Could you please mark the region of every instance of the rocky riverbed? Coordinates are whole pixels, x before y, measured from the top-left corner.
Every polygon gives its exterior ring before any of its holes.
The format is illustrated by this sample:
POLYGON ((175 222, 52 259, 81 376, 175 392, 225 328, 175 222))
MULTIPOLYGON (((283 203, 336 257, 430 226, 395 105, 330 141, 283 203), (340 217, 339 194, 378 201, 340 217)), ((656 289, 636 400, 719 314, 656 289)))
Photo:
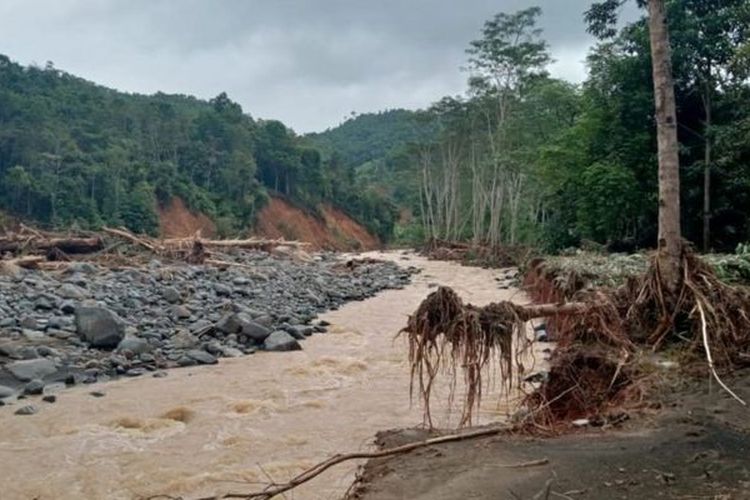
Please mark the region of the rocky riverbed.
POLYGON ((333 254, 320 254, 303 261, 256 252, 240 252, 233 257, 239 265, 222 268, 164 263, 154 260, 141 267, 102 267, 86 262, 73 262, 60 272, 23 271, 13 275, 0 276, 0 406, 8 405, 20 415, 37 412, 36 401, 19 401, 39 394, 48 402, 55 402, 54 393, 66 386, 106 381, 115 377, 164 376, 168 368, 217 363, 219 358, 249 355, 259 350, 272 351, 299 350, 305 337, 326 332, 326 322, 314 320, 323 311, 336 309, 346 302, 365 299, 384 289, 401 288, 409 282, 413 270, 401 268, 392 263, 371 261, 346 261, 333 254))

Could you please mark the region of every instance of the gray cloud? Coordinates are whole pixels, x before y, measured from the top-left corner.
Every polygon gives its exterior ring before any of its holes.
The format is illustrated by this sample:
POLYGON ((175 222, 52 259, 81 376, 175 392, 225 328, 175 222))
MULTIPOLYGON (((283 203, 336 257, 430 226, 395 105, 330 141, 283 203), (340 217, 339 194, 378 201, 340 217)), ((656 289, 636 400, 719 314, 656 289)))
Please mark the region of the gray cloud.
MULTIPOLYGON (((22 63, 54 61, 55 66, 96 82, 125 91, 183 93, 209 98, 224 90, 254 116, 280 119, 302 133, 337 125, 350 111, 364 112, 397 107, 423 107, 444 95, 461 93, 467 76, 459 71, 466 58, 464 50, 478 34, 483 22, 499 11, 512 12, 535 4, 544 8, 541 24, 556 62, 550 69, 558 77, 580 82, 585 75, 584 58, 593 40, 585 33, 582 14, 592 0, 117 0, 0 0, 0 52, 22 63)), ((635 15, 632 6, 626 15, 635 15)))

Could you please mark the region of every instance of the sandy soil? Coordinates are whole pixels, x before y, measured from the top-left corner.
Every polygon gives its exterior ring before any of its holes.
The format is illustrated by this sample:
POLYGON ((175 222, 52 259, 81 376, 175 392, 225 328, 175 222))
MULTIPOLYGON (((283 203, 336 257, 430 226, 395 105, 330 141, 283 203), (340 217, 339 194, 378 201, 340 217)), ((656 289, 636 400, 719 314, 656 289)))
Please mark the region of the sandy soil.
MULTIPOLYGON (((715 388, 711 393, 705 381, 691 387, 673 388, 664 397, 662 410, 636 415, 618 429, 593 429, 576 431, 558 438, 544 439, 504 436, 432 446, 407 455, 371 461, 366 466, 360 486, 355 497, 368 500, 391 499, 429 500, 468 499, 712 499, 719 500, 750 499, 750 411, 715 388), (543 465, 524 465, 541 461, 543 465)), ((426 431, 403 430, 380 433, 378 440, 380 446, 387 447, 427 438, 426 431)), ((750 401, 750 373, 745 372, 731 383, 741 396, 750 401)))

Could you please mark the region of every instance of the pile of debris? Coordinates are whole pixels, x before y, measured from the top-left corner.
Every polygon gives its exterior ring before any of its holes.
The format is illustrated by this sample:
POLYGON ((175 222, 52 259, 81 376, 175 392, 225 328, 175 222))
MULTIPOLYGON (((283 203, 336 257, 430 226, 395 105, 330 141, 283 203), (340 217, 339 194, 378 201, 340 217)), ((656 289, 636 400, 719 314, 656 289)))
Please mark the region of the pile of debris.
POLYGON ((521 245, 509 246, 451 241, 436 239, 431 239, 423 246, 421 253, 431 259, 440 260, 456 261, 464 264, 488 268, 497 268, 515 266, 528 259, 531 252, 529 248, 521 245))
POLYGON ((698 367, 706 368, 721 387, 741 404, 745 404, 724 382, 720 375, 750 364, 750 291, 743 286, 727 284, 718 277, 713 266, 686 249, 682 259, 683 277, 677 290, 668 292, 659 273, 658 256, 652 256, 643 272, 618 278, 618 284, 594 286, 592 277, 575 269, 552 266, 540 259, 530 262, 525 274, 524 287, 535 303, 523 306, 504 301, 480 307, 464 304, 450 289, 440 289, 430 294, 411 317, 404 331, 409 340, 413 385, 418 388, 429 418, 430 393, 434 378, 446 370, 454 376, 461 373, 469 386, 464 395, 464 424, 470 423, 472 412, 478 408, 486 379, 481 374, 491 368, 498 370, 504 383, 519 382, 523 377, 513 377, 521 367, 510 367, 519 354, 510 348, 527 349, 527 344, 512 339, 526 339, 527 322, 534 318, 545 318, 546 330, 557 346, 550 360, 550 368, 541 385, 526 396, 524 420, 536 429, 555 430, 576 420, 599 421, 618 420, 622 404, 640 404, 658 379, 662 377, 651 353, 678 359, 685 369, 694 373, 698 367))
POLYGON ((308 336, 326 332, 326 323, 315 320, 319 313, 340 307, 346 302, 365 299, 386 288, 401 288, 408 283, 413 270, 401 269, 394 263, 370 260, 344 262, 333 253, 305 254, 300 243, 263 240, 206 240, 199 237, 181 240, 158 240, 108 228, 102 235, 54 235, 27 229, 7 235, 0 241, 15 252, 2 261, 6 272, 0 273, 0 405, 12 403, 16 397, 51 392, 66 384, 94 383, 120 376, 162 376, 167 368, 217 363, 218 358, 242 356, 257 351, 297 351, 308 336), (55 248, 57 260, 49 260, 39 250, 55 248), (194 259, 197 246, 203 249, 201 259, 194 259))

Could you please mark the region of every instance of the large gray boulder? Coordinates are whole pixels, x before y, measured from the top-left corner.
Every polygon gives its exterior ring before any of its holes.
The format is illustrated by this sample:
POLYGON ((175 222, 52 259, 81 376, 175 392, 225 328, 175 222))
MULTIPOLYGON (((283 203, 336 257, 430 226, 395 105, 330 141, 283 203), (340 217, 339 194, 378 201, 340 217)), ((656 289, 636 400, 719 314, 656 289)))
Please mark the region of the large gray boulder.
POLYGON ((271 333, 265 340, 263 346, 266 351, 290 351, 301 350, 302 348, 298 341, 285 331, 278 330, 271 333))
POLYGON ((107 308, 92 306, 81 306, 76 308, 75 313, 77 331, 80 337, 89 343, 92 347, 101 348, 116 348, 125 335, 125 325, 118 315, 107 308))
POLYGON ((56 366, 50 359, 43 358, 18 361, 6 365, 6 369, 19 381, 26 382, 36 379, 42 379, 46 376, 54 374, 57 370, 56 366))
POLYGON ((180 292, 174 287, 167 287, 162 290, 162 297, 168 302, 174 304, 181 303, 182 299, 180 292))
POLYGON ((16 391, 13 389, 9 387, 2 385, 0 385, 0 399, 12 397, 16 395, 16 391))
POLYGON ((241 334, 246 336, 258 343, 261 343, 270 335, 271 331, 268 327, 252 319, 248 313, 241 312, 223 316, 216 325, 217 329, 227 334, 241 334))
POLYGON ((186 330, 180 330, 171 337, 170 340, 174 348, 181 349, 189 349, 195 347, 200 342, 198 338, 186 330))
MULTIPOLYGON (((220 331, 227 334, 235 334, 240 332, 242 328, 243 313, 238 314, 226 314, 216 323, 215 327, 220 331)), ((248 316, 246 320, 251 320, 248 316)))
POLYGON ((186 355, 190 358, 196 361, 201 364, 216 364, 218 361, 216 357, 205 351, 196 349, 187 351, 186 355))
POLYGON ((273 332, 268 328, 261 324, 251 320, 249 320, 242 323, 242 328, 241 333, 246 336, 250 338, 258 344, 263 343, 266 339, 273 332))
POLYGON ((152 346, 145 340, 137 337, 133 337, 127 336, 120 341, 117 347, 117 352, 129 351, 137 355, 149 352, 152 350, 152 346))

